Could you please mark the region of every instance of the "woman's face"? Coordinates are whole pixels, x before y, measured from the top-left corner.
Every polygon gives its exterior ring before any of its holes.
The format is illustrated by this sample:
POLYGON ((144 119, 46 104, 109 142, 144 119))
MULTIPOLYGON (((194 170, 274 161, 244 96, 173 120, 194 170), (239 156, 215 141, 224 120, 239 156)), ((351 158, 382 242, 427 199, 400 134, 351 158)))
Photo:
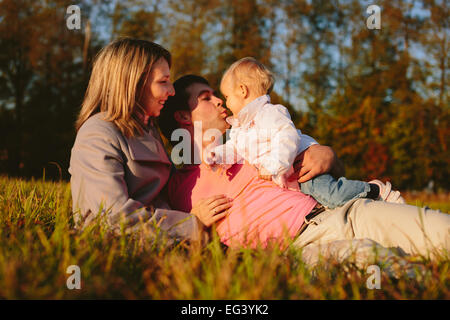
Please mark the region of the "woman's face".
POLYGON ((226 110, 223 106, 223 101, 219 98, 215 96, 212 88, 205 84, 199 83, 194 83, 187 88, 186 91, 189 95, 189 106, 191 110, 191 121, 192 123, 200 121, 202 124, 202 129, 205 131, 209 129, 217 129, 223 132, 230 126, 225 120, 228 115, 226 110))
POLYGON ((163 106, 169 95, 172 96, 176 93, 170 79, 170 71, 168 63, 164 58, 160 58, 157 62, 155 62, 146 80, 146 83, 143 89, 142 96, 140 102, 145 111, 147 116, 152 117, 158 117, 163 106))

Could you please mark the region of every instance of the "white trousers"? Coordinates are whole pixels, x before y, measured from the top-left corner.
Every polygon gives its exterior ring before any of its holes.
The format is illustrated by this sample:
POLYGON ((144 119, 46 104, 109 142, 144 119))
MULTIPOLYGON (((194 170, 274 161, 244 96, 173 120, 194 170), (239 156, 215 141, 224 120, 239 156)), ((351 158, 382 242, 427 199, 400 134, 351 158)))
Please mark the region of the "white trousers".
POLYGON ((413 255, 418 254, 433 259, 439 256, 449 257, 447 255, 450 250, 450 215, 434 210, 408 205, 391 203, 366 199, 354 199, 341 207, 325 211, 305 222, 309 225, 294 241, 293 246, 302 248, 302 258, 304 262, 312 266, 319 262, 320 258, 332 258, 341 262, 350 258, 360 267, 366 263, 371 263, 391 257, 399 252, 404 254, 413 255))

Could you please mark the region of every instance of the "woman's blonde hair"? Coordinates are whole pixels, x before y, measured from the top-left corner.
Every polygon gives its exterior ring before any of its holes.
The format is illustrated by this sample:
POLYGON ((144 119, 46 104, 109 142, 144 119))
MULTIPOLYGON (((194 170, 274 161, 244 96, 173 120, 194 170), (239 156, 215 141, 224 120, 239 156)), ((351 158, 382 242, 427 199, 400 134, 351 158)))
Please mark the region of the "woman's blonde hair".
POLYGON ((106 121, 112 121, 127 138, 143 133, 143 120, 145 116, 145 111, 139 103, 147 77, 154 63, 163 57, 171 66, 171 55, 165 48, 153 42, 128 38, 122 38, 111 43, 101 50, 96 57, 86 93, 76 124, 77 131, 83 125, 85 121, 98 112, 104 112, 106 121))
POLYGON ((253 90, 259 95, 270 94, 273 88, 275 80, 272 72, 259 61, 252 57, 245 57, 235 62, 227 69, 222 78, 220 87, 222 87, 225 82, 230 81, 232 82, 234 89, 241 83, 253 90))

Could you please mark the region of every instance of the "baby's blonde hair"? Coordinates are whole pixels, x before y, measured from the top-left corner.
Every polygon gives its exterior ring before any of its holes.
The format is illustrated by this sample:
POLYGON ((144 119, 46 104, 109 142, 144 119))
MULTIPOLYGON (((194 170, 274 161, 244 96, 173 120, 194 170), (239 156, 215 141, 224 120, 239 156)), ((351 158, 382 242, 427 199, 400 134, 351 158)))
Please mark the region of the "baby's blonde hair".
POLYGON ((220 87, 222 87, 226 80, 230 80, 234 88, 238 85, 242 83, 255 92, 255 94, 260 95, 270 94, 273 88, 275 80, 271 71, 261 63, 252 57, 245 57, 235 62, 227 69, 222 78, 220 87))
POLYGON ((165 48, 153 42, 129 38, 122 38, 111 43, 101 50, 95 60, 87 91, 76 124, 77 131, 85 121, 98 112, 104 112, 106 120, 114 123, 125 137, 132 137, 143 133, 142 122, 145 112, 139 103, 147 77, 154 63, 162 58, 166 60, 170 68, 171 60, 171 55, 165 48))

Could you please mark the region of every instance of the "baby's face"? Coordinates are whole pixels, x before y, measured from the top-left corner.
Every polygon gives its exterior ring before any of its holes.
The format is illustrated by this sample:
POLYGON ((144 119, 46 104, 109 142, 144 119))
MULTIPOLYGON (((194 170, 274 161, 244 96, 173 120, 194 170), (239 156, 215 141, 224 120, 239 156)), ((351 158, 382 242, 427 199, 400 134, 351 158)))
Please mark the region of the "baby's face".
POLYGON ((245 105, 245 94, 244 96, 240 93, 239 88, 236 88, 230 80, 226 79, 222 82, 220 89, 223 95, 226 100, 226 105, 232 112, 234 116, 238 116, 237 115, 245 105))

